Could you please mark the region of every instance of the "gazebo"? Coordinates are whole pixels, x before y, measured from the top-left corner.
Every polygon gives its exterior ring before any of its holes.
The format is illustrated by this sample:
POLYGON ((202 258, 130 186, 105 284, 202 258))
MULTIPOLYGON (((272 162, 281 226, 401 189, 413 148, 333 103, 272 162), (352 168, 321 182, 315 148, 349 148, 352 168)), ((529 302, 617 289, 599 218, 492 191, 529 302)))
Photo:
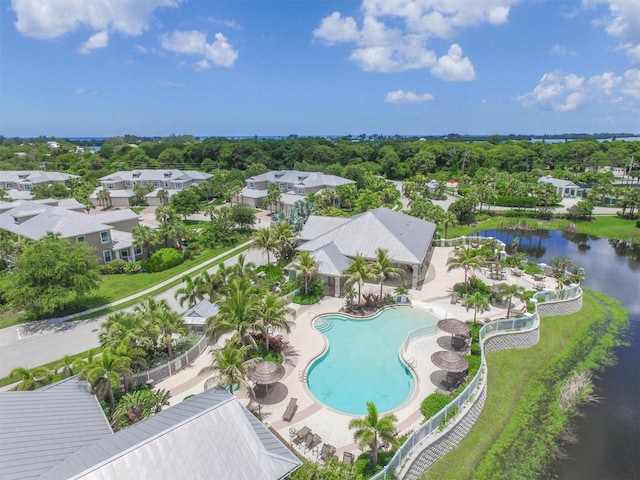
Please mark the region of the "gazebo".
POLYGON ((248 378, 257 385, 265 385, 268 393, 268 386, 279 381, 284 377, 285 369, 281 363, 263 360, 256 365, 253 369, 248 372, 248 378))

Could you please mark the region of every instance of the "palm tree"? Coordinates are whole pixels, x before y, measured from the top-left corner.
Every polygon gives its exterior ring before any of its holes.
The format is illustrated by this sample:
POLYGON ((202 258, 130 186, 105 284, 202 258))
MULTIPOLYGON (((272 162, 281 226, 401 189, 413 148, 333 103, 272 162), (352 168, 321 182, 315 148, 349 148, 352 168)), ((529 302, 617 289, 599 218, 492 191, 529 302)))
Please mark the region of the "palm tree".
POLYGON ((511 311, 511 302, 514 297, 524 301, 526 298, 525 293, 525 289, 519 285, 507 284, 501 284, 499 287, 499 292, 501 296, 507 299, 508 307, 506 317, 509 318, 511 311))
POLYGON ((14 369, 10 372, 9 377, 16 377, 21 381, 14 389, 19 391, 34 390, 46 385, 52 381, 54 375, 52 371, 45 367, 37 367, 31 370, 19 367, 14 369))
POLYGON ((363 255, 357 252, 355 258, 349 260, 349 266, 342 273, 349 276, 346 282, 347 285, 352 285, 357 283, 358 287, 358 306, 361 302, 361 286, 371 276, 370 271, 370 267, 367 261, 363 255))
POLYGON ((258 317, 258 298, 255 293, 249 280, 245 277, 235 277, 230 280, 224 299, 219 303, 219 310, 217 314, 207 320, 208 326, 208 335, 215 343, 222 334, 232 332, 236 334, 239 340, 245 344, 250 344, 255 348, 255 342, 250 333, 253 328, 258 317))
POLYGON ((267 264, 270 265, 270 254, 274 247, 274 239, 272 236, 272 230, 269 228, 261 228, 256 230, 252 236, 255 245, 261 249, 267 256, 267 264))
POLYGON ((291 329, 289 324, 286 319, 288 312, 286 300, 277 293, 273 292, 266 292, 262 297, 258 309, 258 320, 255 326, 261 331, 265 338, 267 352, 269 349, 269 338, 270 330, 282 330, 289 334, 291 329))
POLYGON ((232 265, 231 269, 232 273, 240 276, 244 276, 253 277, 256 268, 256 264, 252 262, 246 262, 246 258, 244 254, 239 254, 236 264, 232 265))
POLYGON ((214 304, 219 292, 225 284, 225 280, 223 275, 219 269, 216 273, 212 275, 207 271, 202 272, 195 280, 199 294, 200 299, 207 297, 210 302, 214 304))
POLYGON ((478 312, 481 314, 488 310, 490 305, 487 297, 483 295, 479 292, 475 292, 467 301, 467 312, 470 308, 474 308, 474 315, 473 322, 477 324, 477 316, 478 312))
POLYGON ((169 195, 168 191, 164 189, 160 189, 157 193, 157 196, 160 201, 160 204, 164 206, 168 203, 169 195))
POLYGON ((291 224, 286 221, 281 221, 270 226, 274 240, 276 255, 279 259, 288 259, 290 258, 295 246, 296 233, 291 224))
POLYGON ((378 460, 378 455, 379 441, 384 442, 391 443, 395 442, 397 416, 392 414, 380 418, 374 402, 370 401, 367 404, 367 415, 363 418, 352 419, 349 423, 348 428, 354 430, 354 439, 363 449, 368 446, 371 450, 370 463, 377 466, 378 460))
POLYGON ((380 298, 382 301, 383 289, 383 284, 385 280, 395 278, 400 278, 402 270, 399 268, 393 266, 393 260, 389 255, 388 249, 376 248, 376 258, 370 266, 370 273, 372 277, 379 280, 380 290, 380 298))
POLYGON ((458 223, 458 219, 456 215, 452 212, 446 211, 444 215, 441 220, 442 225, 443 225, 445 240, 447 237, 448 229, 453 226, 454 226, 458 223))
POLYGON ((293 268, 298 276, 302 276, 304 280, 304 291, 305 295, 309 295, 310 282, 316 274, 318 270, 319 264, 309 252, 303 251, 297 254, 296 259, 292 265, 293 268))
POLYGON ((448 266, 447 271, 460 268, 464 269, 465 274, 464 279, 465 286, 467 286, 468 280, 468 272, 473 269, 481 267, 486 261, 485 257, 475 250, 468 246, 455 251, 454 255, 447 260, 447 264, 448 266))
POLYGON ((139 225, 132 229, 132 234, 135 246, 143 248, 145 252, 145 258, 149 258, 151 253, 151 249, 152 245, 159 244, 161 240, 159 232, 146 225, 139 225))
POLYGON ((186 327, 182 315, 168 308, 165 309, 162 309, 156 317, 156 324, 159 331, 159 340, 167 349, 170 360, 174 358, 173 351, 173 335, 184 335, 186 332, 186 327))
POLYGON ((249 345, 239 346, 234 339, 226 340, 224 348, 212 351, 213 358, 212 365, 203 369, 200 373, 217 372, 220 376, 223 384, 228 388, 230 393, 242 386, 247 386, 251 395, 254 391, 250 386, 248 379, 248 370, 261 360, 257 358, 249 359, 248 357, 249 345))
POLYGON ((194 280, 186 274, 183 278, 184 285, 175 290, 174 297, 179 303, 182 309, 186 301, 187 307, 190 308, 194 306, 201 299, 202 291, 198 279, 194 280))
POLYGON ((87 380, 91 386, 93 393, 100 397, 107 397, 110 409, 110 416, 114 414, 115 404, 114 389, 119 389, 121 376, 131 374, 129 367, 131 361, 129 358, 117 355, 109 348, 105 348, 99 356, 95 357, 91 363, 84 368, 80 374, 80 378, 87 380))
POLYGON ((99 333, 99 338, 101 346, 116 349, 123 341, 128 340, 133 346, 148 350, 155 344, 155 340, 146 326, 143 316, 137 313, 120 311, 110 315, 103 324, 99 333))
POLYGON ((122 425, 134 424, 147 417, 162 410, 162 407, 169 405, 170 394, 164 390, 160 390, 156 392, 146 389, 141 389, 130 392, 124 395, 117 404, 112 420, 112 424, 117 426, 122 425))
POLYGON ((65 378, 72 377, 74 374, 75 363, 73 357, 68 355, 64 355, 63 359, 54 367, 54 372, 59 373, 63 379, 65 378))

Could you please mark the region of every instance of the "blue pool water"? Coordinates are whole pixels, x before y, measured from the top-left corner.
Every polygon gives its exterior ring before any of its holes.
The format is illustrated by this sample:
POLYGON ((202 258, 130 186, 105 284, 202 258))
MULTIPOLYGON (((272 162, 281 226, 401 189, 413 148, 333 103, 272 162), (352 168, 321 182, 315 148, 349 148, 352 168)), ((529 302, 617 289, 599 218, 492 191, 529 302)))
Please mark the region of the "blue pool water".
POLYGON ((413 390, 414 380, 412 373, 400 359, 398 352, 408 333, 419 328, 436 324, 437 319, 424 310, 406 307, 401 307, 386 310, 376 317, 369 320, 352 319, 339 315, 325 315, 315 320, 314 326, 326 336, 329 345, 324 355, 314 362, 308 370, 307 379, 308 387, 317 400, 331 408, 345 413, 361 415, 366 413, 366 402, 374 401, 379 412, 392 410, 404 402, 413 390))

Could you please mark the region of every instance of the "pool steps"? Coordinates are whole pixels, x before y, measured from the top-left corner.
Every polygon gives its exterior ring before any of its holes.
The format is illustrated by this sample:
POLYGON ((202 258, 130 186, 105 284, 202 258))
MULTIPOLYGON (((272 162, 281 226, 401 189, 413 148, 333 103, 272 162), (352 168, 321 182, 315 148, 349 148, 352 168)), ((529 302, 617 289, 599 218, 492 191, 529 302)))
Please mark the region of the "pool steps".
POLYGON ((314 324, 315 329, 320 332, 325 332, 331 330, 333 327, 333 323, 330 319, 322 317, 318 319, 317 319, 314 324))

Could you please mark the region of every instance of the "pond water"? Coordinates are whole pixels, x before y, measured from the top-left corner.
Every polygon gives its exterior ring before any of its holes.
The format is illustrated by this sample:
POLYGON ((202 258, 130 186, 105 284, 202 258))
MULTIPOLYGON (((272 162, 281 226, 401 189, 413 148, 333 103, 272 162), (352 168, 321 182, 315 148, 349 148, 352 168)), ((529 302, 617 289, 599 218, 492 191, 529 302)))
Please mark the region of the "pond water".
POLYGON ((601 400, 596 406, 583 408, 584 416, 575 420, 579 444, 566 446, 567 458, 557 463, 551 473, 553 478, 565 480, 640 479, 640 247, 631 248, 624 242, 596 238, 585 235, 546 231, 538 232, 498 232, 492 230, 479 233, 488 236, 494 236, 511 246, 514 235, 518 236, 520 249, 526 252, 530 259, 551 265, 553 257, 567 256, 586 270, 585 286, 618 299, 629 310, 630 326, 626 339, 628 346, 617 348, 615 352, 618 362, 597 375, 595 379, 596 392, 601 400))

